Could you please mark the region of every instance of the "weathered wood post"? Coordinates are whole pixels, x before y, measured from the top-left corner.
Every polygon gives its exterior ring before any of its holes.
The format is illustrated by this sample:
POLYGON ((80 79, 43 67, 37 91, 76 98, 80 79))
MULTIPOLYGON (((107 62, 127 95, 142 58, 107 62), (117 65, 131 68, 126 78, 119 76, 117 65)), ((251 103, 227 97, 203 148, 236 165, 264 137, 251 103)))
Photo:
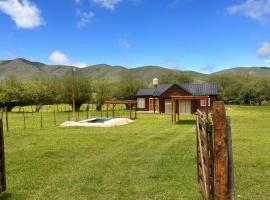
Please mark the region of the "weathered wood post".
POLYGON ((220 101, 216 101, 213 105, 213 114, 214 132, 215 130, 214 137, 214 156, 215 160, 214 162, 215 170, 214 168, 215 176, 215 199, 220 200, 234 200, 234 196, 233 173, 232 152, 230 128, 228 128, 230 122, 227 119, 225 109, 224 102, 220 101))
POLYGON ((132 116, 132 107, 131 109, 132 104, 130 102, 129 104, 129 113, 130 117, 129 117, 131 120, 132 116))
POLYGON ((89 103, 87 106, 87 120, 89 117, 89 103))
POLYGON ((113 118, 115 117, 115 113, 114 110, 115 104, 113 104, 113 108, 112 112, 113 118))
POLYGON ((109 117, 108 110, 108 104, 106 104, 106 111, 107 119, 109 117))
POLYGON ((26 125, 25 112, 24 107, 23 109, 23 119, 24 125, 24 129, 26 129, 26 125))
POLYGON ((42 107, 40 110, 40 128, 43 128, 43 118, 42 107))
POLYGON ((3 126, 2 117, 0 120, 0 174, 1 172, 0 177, 0 193, 4 192, 6 189, 6 179, 5 162, 5 158, 4 143, 4 139, 3 126))
POLYGON ((135 102, 135 119, 137 119, 137 102, 135 102))
POLYGON ((6 129, 8 133, 9 131, 9 125, 8 114, 8 110, 6 105, 5 110, 6 124, 6 129))

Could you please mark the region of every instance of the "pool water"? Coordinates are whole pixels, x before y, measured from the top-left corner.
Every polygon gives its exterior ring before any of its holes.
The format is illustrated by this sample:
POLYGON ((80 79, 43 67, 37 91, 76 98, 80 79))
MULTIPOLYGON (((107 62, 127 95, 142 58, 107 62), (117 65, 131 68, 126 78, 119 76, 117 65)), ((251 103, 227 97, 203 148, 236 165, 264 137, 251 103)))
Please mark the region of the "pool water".
POLYGON ((104 123, 112 119, 98 118, 94 118, 96 119, 92 119, 85 122, 88 123, 104 123))

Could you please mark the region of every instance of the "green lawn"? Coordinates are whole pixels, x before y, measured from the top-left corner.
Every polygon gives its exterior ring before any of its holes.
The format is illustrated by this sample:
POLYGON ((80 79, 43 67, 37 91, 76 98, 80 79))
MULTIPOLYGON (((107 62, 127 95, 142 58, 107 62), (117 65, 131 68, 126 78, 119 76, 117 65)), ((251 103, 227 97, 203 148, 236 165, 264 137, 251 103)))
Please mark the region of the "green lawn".
MULTIPOLYGON (((23 129, 22 113, 10 113, 10 132, 5 134, 7 181, 7 191, 0 199, 34 200, 51 199, 75 200, 128 199, 144 200, 151 199, 185 199, 190 200, 202 199, 196 179, 195 135, 194 116, 183 117, 180 125, 171 125, 170 116, 163 115, 141 114, 136 122, 125 126, 112 128, 62 128, 54 126, 53 113, 43 112, 44 128, 39 128, 39 114, 33 114, 27 113, 27 129, 23 129)), ((236 192, 238 199, 270 199, 270 107, 231 107, 228 113, 232 118, 233 141, 235 168, 236 192)), ((67 113, 57 113, 57 124, 67 119, 67 113)), ((81 113, 81 118, 87 114, 81 113)))

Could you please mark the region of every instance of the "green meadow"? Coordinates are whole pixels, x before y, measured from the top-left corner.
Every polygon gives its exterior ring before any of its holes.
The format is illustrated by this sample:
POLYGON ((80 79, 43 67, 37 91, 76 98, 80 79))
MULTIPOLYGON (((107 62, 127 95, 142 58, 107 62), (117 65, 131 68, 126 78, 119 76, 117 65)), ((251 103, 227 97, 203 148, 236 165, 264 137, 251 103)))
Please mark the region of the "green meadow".
MULTIPOLYGON (((139 114, 135 122, 125 126, 109 128, 84 128, 80 127, 66 128, 58 127, 61 123, 67 119, 67 113, 63 112, 56 113, 56 127, 53 112, 49 109, 43 113, 43 128, 40 127, 40 113, 25 113, 26 125, 24 130, 23 114, 18 112, 9 113, 9 119, 10 131, 5 133, 6 168, 7 176, 7 191, 1 196, 0 200, 93 200, 153 200, 175 200, 179 199, 192 200, 202 199, 196 177, 195 131, 194 116, 181 117, 181 121, 176 125, 172 125, 170 115, 139 114)), ((235 179, 237 199, 264 200, 270 199, 270 107, 264 106, 259 107, 253 106, 229 106, 226 114, 231 115, 232 126, 235 179)), ((80 119, 86 118, 86 112, 81 112, 80 119)), ((98 116, 97 112, 89 114, 98 116)))

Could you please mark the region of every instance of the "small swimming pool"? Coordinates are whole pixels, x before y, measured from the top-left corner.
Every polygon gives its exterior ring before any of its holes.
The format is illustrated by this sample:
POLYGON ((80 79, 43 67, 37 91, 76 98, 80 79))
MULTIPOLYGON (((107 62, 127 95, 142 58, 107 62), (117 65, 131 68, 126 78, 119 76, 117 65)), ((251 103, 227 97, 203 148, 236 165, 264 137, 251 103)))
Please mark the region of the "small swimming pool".
POLYGON ((87 122, 88 123, 104 123, 110 120, 111 120, 113 119, 99 118, 94 118, 96 119, 91 119, 86 121, 82 121, 83 123, 87 122))
POLYGON ((130 123, 134 122, 134 121, 128 118, 91 118, 93 119, 89 119, 76 122, 74 121, 67 121, 61 124, 62 127, 81 126, 82 127, 112 127, 125 125, 130 123))

